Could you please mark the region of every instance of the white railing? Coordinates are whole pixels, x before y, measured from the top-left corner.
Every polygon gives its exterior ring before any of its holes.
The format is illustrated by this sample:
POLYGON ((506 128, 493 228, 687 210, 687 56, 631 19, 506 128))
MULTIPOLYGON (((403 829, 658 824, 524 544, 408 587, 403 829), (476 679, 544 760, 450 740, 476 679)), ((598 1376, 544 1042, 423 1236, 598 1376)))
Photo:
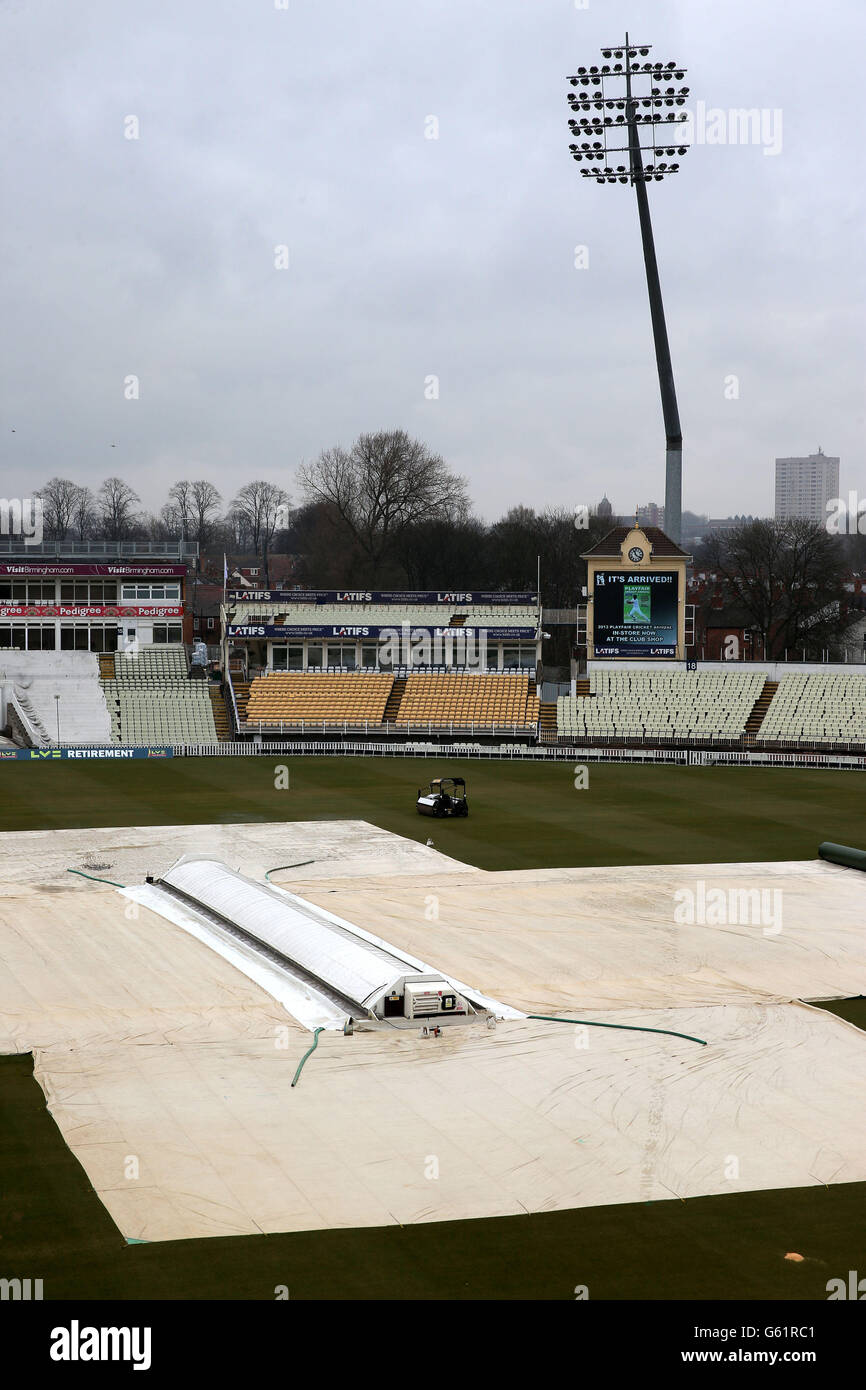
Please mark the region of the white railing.
POLYGON ((745 766, 811 767, 866 771, 866 754, 823 753, 805 750, 784 752, 733 751, 729 750, 578 747, 518 744, 485 745, 458 743, 432 745, 428 748, 405 742, 372 742, 354 743, 334 740, 298 741, 276 741, 268 742, 174 745, 172 752, 179 757, 272 757, 276 755, 317 756, 401 757, 406 758, 428 757, 485 760, 576 762, 656 763, 689 766, 712 766, 722 764, 745 766))
POLYGON ((240 722, 234 689, 230 669, 227 669, 226 674, 227 683, 231 698, 231 703, 234 723, 232 731, 236 734, 240 732, 240 722))
POLYGON ((35 708, 29 698, 18 693, 13 689, 8 693, 7 702, 14 711, 31 746, 35 748, 45 747, 51 745, 53 741, 44 726, 35 708))
MULTIPOLYGON (((293 741, 171 744, 170 750, 174 757, 222 757, 337 756, 420 758, 557 762, 566 764, 599 763, 664 764, 701 767, 723 765, 766 767, 812 768, 866 771, 866 755, 809 751, 761 752, 753 750, 663 749, 642 748, 570 747, 559 745, 532 745, 523 743, 479 744, 456 742, 429 745, 407 742, 351 742, 324 739, 312 741, 293 741)), ((127 745, 64 745, 62 749, 75 748, 99 754, 103 749, 117 753, 127 745)), ((16 703, 15 714, 24 727, 24 719, 16 703)), ((158 745, 142 745, 156 751, 158 745)))
POLYGON ((427 734, 504 736, 535 736, 537 732, 537 723, 470 723, 449 722, 438 724, 429 721, 404 724, 383 724, 378 721, 366 721, 355 723, 345 721, 300 719, 295 721, 283 720, 269 722, 263 721, 248 721, 240 728, 240 732, 257 736, 297 732, 331 734, 339 732, 344 734, 356 733, 388 735, 403 734, 409 737, 427 734))
MULTIPOLYGON (((798 752, 837 754, 866 754, 866 740, 763 739, 759 736, 700 732, 689 735, 670 735, 625 731, 613 734, 586 733, 559 730, 556 736, 558 741, 572 746, 579 751, 584 746, 674 749, 704 749, 714 753, 724 751, 758 751, 775 753, 798 752)), ((553 737, 552 731, 545 736, 553 737)))
POLYGON ((199 548, 198 542, 173 540, 157 542, 151 541, 102 541, 65 539, 61 541, 47 541, 37 544, 24 544, 19 537, 0 532, 0 553, 18 555, 27 560, 32 560, 35 556, 68 559, 147 557, 170 561, 194 561, 198 554, 199 548))

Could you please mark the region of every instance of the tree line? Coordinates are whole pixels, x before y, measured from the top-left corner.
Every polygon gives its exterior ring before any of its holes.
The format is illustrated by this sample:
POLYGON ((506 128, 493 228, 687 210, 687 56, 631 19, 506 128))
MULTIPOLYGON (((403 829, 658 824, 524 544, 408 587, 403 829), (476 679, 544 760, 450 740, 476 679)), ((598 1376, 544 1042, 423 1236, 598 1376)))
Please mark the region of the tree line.
POLYGON ((94 491, 67 478, 54 477, 34 493, 42 502, 43 531, 46 542, 60 545, 67 541, 188 540, 198 542, 200 553, 221 546, 228 551, 260 553, 262 547, 271 547, 278 530, 287 528, 289 496, 282 488, 266 480, 256 480, 241 487, 225 511, 221 492, 207 479, 177 481, 169 490, 168 498, 157 514, 143 512, 139 495, 127 481, 112 475, 94 491))
POLYGON ((554 607, 573 603, 586 574, 579 554, 605 531, 607 524, 591 515, 578 530, 569 510, 516 507, 490 525, 473 515, 466 481, 422 443, 400 430, 361 435, 350 448, 333 447, 297 469, 297 504, 292 506, 288 490, 260 478, 240 487, 227 507, 218 488, 207 479, 178 480, 158 513, 145 513, 136 489, 118 476, 107 478, 94 490, 62 477, 51 478, 36 494, 42 499, 44 539, 58 545, 71 540, 190 540, 198 543, 200 553, 255 554, 292 554, 295 562, 295 582, 323 587, 378 587, 534 589, 540 555, 544 593, 554 607))
MULTIPOLYGON (((158 514, 145 514, 136 491, 121 477, 109 477, 94 491, 57 476, 40 489, 45 539, 59 544, 68 539, 145 540, 183 539, 197 542, 200 554, 260 555, 268 588, 271 554, 289 554, 293 557, 292 583, 323 588, 390 588, 535 591, 540 560, 541 598, 545 608, 575 608, 588 578, 583 556, 610 527, 610 521, 591 513, 577 516, 568 508, 515 507, 491 524, 473 514, 466 480, 422 442, 397 429, 361 435, 350 447, 333 446, 296 469, 296 505, 285 488, 261 478, 242 485, 226 507, 220 491, 206 478, 174 482, 158 514)), ((849 572, 866 572, 866 535, 836 536, 815 523, 748 520, 731 531, 712 535, 696 550, 694 567, 713 574, 716 593, 745 612, 750 626, 761 634, 767 654, 805 646, 809 651, 830 647, 855 615, 856 602, 844 586, 849 572)))
MULTIPOLYGON (((849 588, 851 575, 866 570, 866 535, 837 535, 809 520, 756 519, 724 533, 713 533, 697 551, 694 564, 714 576, 716 594, 740 611, 745 627, 760 638, 760 652, 768 658, 783 658, 786 652, 802 651, 810 658, 819 658, 823 652, 839 655, 845 632, 863 616, 863 599, 849 588)), ((699 622, 710 616, 713 599, 712 588, 695 614, 699 622)))

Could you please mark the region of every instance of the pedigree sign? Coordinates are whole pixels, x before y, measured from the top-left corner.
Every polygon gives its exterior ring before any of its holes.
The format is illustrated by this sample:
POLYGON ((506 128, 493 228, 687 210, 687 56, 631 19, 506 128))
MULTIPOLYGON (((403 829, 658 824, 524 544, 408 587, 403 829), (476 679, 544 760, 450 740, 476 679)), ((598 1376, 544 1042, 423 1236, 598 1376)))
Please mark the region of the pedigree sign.
POLYGON ((179 618, 183 616, 184 608, 176 606, 147 607, 135 606, 72 606, 48 605, 46 606, 0 606, 0 619, 31 618, 69 618, 142 617, 179 618))

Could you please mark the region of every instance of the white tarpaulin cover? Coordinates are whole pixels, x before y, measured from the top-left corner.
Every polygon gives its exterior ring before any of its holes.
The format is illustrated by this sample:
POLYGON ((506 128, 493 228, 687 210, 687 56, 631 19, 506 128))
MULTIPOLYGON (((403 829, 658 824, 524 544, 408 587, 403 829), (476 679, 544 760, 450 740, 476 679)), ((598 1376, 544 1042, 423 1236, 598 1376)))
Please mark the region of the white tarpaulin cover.
POLYGON ((444 971, 481 982, 490 993, 527 1012, 634 1006, 698 1005, 757 1000, 824 999, 866 994, 866 873, 820 861, 539 870, 452 875, 302 883, 305 871, 275 876, 277 882, 290 881, 295 891, 339 914, 349 915, 405 950, 425 953, 444 971))
MULTIPOLYGON (((866 1122, 861 1101, 866 1075, 864 1039, 852 1026, 803 1004, 671 1010, 651 1015, 653 1023, 707 1037, 707 1048, 673 1037, 532 1022, 450 1028, 438 1039, 421 1040, 418 1033, 323 1035, 296 1088, 290 1082, 309 1035, 281 1051, 270 1028, 261 1036, 118 1047, 113 1041, 37 1054, 36 1072, 58 1124, 116 1223, 126 1236, 145 1240, 468 1218, 866 1179, 866 1122), (141 1171, 135 1182, 125 1176, 128 1155, 138 1155, 141 1171)), ((617 1015, 621 1022, 646 1023, 648 1015, 630 1010, 617 1015)))
MULTIPOLYGON (((141 884, 147 874, 162 875, 182 854, 204 854, 220 860, 254 878, 263 879, 267 869, 309 860, 301 872, 306 879, 379 874, 467 872, 467 866, 420 844, 362 821, 331 820, 318 822, 269 822, 23 831, 1 836, 0 845, 0 895, 26 883, 68 887, 73 882, 66 870, 100 864, 93 872, 126 884, 141 884)), ((215 804, 215 816, 224 808, 215 804)), ((231 806, 225 808, 227 818, 231 817, 231 806)))
MULTIPOLYGON (((110 888, 76 879, 72 889, 7 881, 0 892, 0 1051, 33 1051, 36 1074, 64 1137, 124 1235, 144 1240, 438 1220, 866 1179, 866 1124, 861 1100, 866 1073, 866 1038, 849 1024, 791 998, 866 993, 866 876, 828 864, 722 865, 508 874, 456 873, 450 860, 439 874, 389 879, 383 853, 375 881, 311 884, 289 874, 292 888, 436 966, 527 1010, 671 1029, 707 1039, 707 1047, 675 1037, 527 1020, 451 1027, 434 1040, 410 1031, 322 1035, 297 1087, 290 1084, 311 1037, 270 994, 187 931, 110 888), (711 885, 754 883, 783 889, 782 931, 672 921, 674 893, 701 880, 711 885), (138 1177, 127 1177, 129 1155, 138 1158, 138 1177)), ((177 848, 214 854, 210 840, 177 848)), ((57 845, 45 842, 46 860, 56 863, 57 845)))

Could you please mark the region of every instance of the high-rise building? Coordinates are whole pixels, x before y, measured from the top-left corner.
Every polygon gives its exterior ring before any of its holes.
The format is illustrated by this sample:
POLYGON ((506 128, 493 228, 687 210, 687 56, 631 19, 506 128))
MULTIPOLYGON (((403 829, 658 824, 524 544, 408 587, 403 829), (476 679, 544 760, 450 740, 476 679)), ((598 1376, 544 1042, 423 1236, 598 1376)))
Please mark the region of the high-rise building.
POLYGON ((775 516, 777 520, 805 518, 822 524, 827 518, 827 501, 839 496, 839 458, 825 455, 819 446, 818 453, 805 457, 776 458, 775 463, 775 516))

